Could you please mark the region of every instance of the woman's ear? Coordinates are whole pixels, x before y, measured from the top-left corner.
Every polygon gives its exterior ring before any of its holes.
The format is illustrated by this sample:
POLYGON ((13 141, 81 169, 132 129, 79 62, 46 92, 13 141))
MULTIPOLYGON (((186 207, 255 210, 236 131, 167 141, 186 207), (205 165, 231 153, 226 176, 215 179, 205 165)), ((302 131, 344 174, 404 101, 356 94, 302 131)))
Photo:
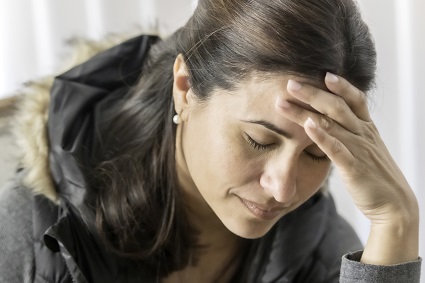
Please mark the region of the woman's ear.
POLYGON ((188 111, 191 106, 192 108, 193 99, 190 85, 189 81, 189 77, 184 59, 182 54, 179 54, 176 58, 173 68, 174 81, 173 82, 173 96, 175 109, 176 113, 180 115, 180 117, 183 121, 187 121, 188 111))

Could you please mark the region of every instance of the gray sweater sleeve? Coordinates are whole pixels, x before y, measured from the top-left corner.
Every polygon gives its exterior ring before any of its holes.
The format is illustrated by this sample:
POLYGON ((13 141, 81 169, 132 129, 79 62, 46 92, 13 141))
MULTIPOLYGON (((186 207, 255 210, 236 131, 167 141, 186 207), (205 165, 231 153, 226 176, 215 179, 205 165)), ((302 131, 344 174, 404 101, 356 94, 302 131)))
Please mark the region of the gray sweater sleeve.
POLYGON ((388 266, 381 266, 365 264, 360 262, 362 251, 347 254, 343 257, 342 261, 340 277, 340 283, 420 283, 421 259, 419 258, 418 260, 410 262, 388 266))
POLYGON ((17 283, 28 283, 34 281, 34 257, 33 240, 32 217, 32 208, 33 204, 31 192, 27 189, 19 187, 12 183, 4 187, 0 188, 0 282, 17 283))

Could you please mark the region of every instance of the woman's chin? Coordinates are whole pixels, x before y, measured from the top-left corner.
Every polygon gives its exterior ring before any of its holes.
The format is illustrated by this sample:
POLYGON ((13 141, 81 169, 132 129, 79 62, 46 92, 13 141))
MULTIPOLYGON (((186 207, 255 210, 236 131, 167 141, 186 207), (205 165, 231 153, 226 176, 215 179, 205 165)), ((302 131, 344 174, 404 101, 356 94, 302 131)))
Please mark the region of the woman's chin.
POLYGON ((224 223, 224 224, 229 231, 238 236, 242 238, 249 239, 255 239, 263 237, 268 231, 272 228, 276 221, 271 223, 272 222, 256 222, 248 221, 244 220, 246 221, 229 221, 234 223, 224 223))

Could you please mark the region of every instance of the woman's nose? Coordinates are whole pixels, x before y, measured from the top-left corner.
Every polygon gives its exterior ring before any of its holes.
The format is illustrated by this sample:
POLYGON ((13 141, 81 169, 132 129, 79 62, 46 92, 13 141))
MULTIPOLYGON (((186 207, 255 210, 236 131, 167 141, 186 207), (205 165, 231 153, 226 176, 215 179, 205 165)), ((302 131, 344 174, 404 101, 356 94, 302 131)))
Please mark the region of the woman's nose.
POLYGON ((287 162, 278 164, 269 164, 268 168, 266 168, 260 178, 260 184, 264 190, 268 192, 276 201, 284 204, 289 205, 293 202, 296 194, 296 162, 292 161, 287 162))

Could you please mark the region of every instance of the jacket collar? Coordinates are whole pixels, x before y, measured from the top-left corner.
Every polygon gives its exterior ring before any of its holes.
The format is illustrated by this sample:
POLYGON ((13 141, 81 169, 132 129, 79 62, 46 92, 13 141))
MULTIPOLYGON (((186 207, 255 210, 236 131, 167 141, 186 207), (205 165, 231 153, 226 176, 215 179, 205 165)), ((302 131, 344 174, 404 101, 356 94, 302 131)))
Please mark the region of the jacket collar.
POLYGON ((94 144, 99 123, 105 118, 104 113, 129 91, 130 87, 136 84, 141 72, 142 66, 147 56, 151 45, 159 39, 155 36, 142 35, 124 42, 96 55, 86 62, 57 77, 54 82, 51 91, 51 101, 49 110, 48 135, 50 144, 49 161, 53 180, 57 187, 58 194, 77 207, 81 207, 86 191, 84 178, 81 167, 90 166, 90 154, 94 144))
POLYGON ((102 105, 102 101, 107 100, 115 90, 123 89, 135 80, 140 73, 140 68, 150 44, 159 39, 155 36, 139 36, 121 44, 127 36, 110 36, 102 41, 94 41, 79 39, 72 40, 73 52, 72 57, 64 69, 73 69, 55 78, 49 76, 26 84, 24 89, 18 94, 17 110, 14 121, 14 132, 20 152, 20 166, 25 169, 22 179, 23 184, 38 195, 42 195, 58 204, 61 198, 70 198, 72 203, 81 203, 83 193, 82 189, 83 181, 79 166, 84 158, 82 148, 76 144, 83 138, 91 135, 90 124, 94 124, 102 105))

